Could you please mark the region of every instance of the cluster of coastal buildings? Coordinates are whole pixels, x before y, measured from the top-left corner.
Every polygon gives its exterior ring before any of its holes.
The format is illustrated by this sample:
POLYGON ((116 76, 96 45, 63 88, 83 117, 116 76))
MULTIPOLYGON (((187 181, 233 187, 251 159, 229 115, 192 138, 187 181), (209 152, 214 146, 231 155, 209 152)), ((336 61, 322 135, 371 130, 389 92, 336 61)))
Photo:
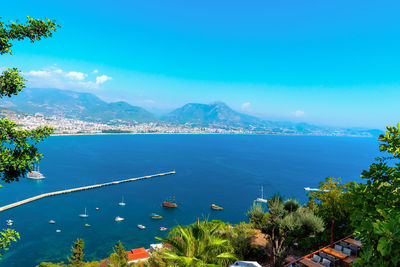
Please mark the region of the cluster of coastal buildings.
POLYGON ((55 133, 59 135, 82 134, 98 134, 121 133, 130 133, 134 134, 149 133, 172 134, 263 134, 286 135, 301 135, 324 136, 359 136, 369 137, 372 135, 367 132, 348 132, 343 129, 333 129, 325 130, 321 128, 315 128, 311 130, 298 130, 294 128, 277 127, 273 128, 264 128, 260 129, 256 128, 245 128, 222 125, 211 125, 207 127, 202 127, 191 124, 173 124, 165 122, 131 123, 121 120, 113 120, 106 123, 102 122, 98 122, 86 121, 58 116, 46 116, 41 113, 29 114, 19 112, 12 110, 0 108, 0 118, 5 117, 17 123, 21 129, 31 130, 41 126, 49 126, 53 128, 55 133))
MULTIPOLYGON (((126 252, 128 255, 128 263, 130 264, 142 262, 147 261, 152 253, 155 251, 163 248, 163 244, 161 243, 157 243, 159 244, 151 244, 149 249, 145 249, 144 247, 132 249, 132 250, 126 252)), ((261 265, 255 261, 237 261, 231 266, 234 267, 261 267, 261 265)), ((100 267, 105 267, 110 266, 111 262, 108 260, 104 260, 100 262, 100 267)))
POLYGON ((2 110, 0 113, 0 117, 4 116, 18 124, 22 129, 31 130, 41 126, 49 126, 53 128, 56 134, 89 134, 112 133, 154 133, 177 134, 181 133, 196 134, 208 133, 211 134, 249 134, 253 133, 252 131, 243 129, 227 129, 207 127, 193 127, 189 125, 174 125, 163 123, 148 123, 128 124, 122 121, 112 121, 109 123, 101 123, 85 121, 57 116, 51 116, 47 117, 40 113, 37 113, 33 115, 6 110, 2 110))

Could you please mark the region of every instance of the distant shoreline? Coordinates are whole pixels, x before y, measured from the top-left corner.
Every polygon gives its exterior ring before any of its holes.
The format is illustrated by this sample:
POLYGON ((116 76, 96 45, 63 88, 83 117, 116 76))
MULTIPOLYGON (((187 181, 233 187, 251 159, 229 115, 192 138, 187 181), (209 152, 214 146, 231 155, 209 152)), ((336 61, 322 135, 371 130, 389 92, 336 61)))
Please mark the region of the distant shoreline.
POLYGON ((52 134, 49 136, 86 136, 109 135, 259 135, 282 136, 303 136, 324 137, 345 137, 368 138, 374 138, 374 136, 367 136, 345 135, 324 135, 308 134, 310 135, 304 134, 285 134, 263 133, 162 133, 157 132, 153 133, 79 133, 73 134, 75 133, 61 134, 52 134))

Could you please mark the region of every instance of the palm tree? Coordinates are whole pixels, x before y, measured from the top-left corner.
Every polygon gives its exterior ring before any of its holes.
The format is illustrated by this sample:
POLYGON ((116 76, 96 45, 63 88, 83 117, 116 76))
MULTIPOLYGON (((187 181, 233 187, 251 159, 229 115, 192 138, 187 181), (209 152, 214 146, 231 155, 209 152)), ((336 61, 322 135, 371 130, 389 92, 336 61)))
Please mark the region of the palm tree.
POLYGON ((165 238, 156 238, 167 244, 167 248, 163 253, 163 258, 171 261, 178 266, 223 266, 229 264, 230 260, 236 259, 236 257, 233 253, 233 249, 229 241, 220 237, 219 234, 221 230, 225 225, 224 223, 217 221, 208 222, 207 220, 203 221, 198 220, 195 224, 183 227, 182 226, 178 226, 172 229, 169 235, 165 238))

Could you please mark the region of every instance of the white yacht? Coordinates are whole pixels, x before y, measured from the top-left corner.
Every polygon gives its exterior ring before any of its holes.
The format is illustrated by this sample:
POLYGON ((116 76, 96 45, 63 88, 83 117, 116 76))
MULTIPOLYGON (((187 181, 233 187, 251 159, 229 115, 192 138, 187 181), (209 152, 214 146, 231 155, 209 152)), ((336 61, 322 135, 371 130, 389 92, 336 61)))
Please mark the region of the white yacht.
POLYGON ((119 203, 117 204, 120 206, 124 206, 127 204, 124 202, 124 198, 122 196, 122 201, 119 203))
POLYGON ((144 229, 147 228, 143 225, 140 224, 136 226, 140 229, 144 229))
POLYGON ((262 203, 266 203, 269 201, 263 198, 263 186, 261 186, 261 197, 256 199, 256 202, 262 203))
POLYGON ((305 192, 306 191, 310 191, 323 192, 328 192, 331 190, 323 190, 316 188, 304 187, 305 192))
POLYGON ((85 213, 84 214, 80 214, 79 217, 84 218, 86 218, 90 215, 87 214, 87 210, 85 207, 85 213))
POLYGON ((44 179, 45 177, 44 175, 40 173, 39 168, 39 167, 38 165, 35 169, 27 174, 27 178, 32 179, 41 180, 39 179, 44 179))
POLYGON ((57 229, 56 232, 59 233, 62 231, 59 229, 57 229))
POLYGON ((55 221, 54 220, 50 220, 49 223, 51 224, 55 224, 55 221))
POLYGON ((125 219, 119 216, 118 215, 115 219, 116 222, 121 221, 123 221, 125 219))

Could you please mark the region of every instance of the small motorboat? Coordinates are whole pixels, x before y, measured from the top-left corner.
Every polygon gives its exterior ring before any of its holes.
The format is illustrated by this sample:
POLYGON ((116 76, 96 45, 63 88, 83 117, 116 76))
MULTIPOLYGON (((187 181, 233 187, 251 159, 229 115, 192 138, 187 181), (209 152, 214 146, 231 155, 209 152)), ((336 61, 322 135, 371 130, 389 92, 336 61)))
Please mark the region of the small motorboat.
POLYGON ((54 220, 50 220, 49 223, 50 224, 55 224, 55 221, 54 220))
POLYGON ((99 208, 97 207, 94 209, 99 210, 99 208))
POLYGON ((87 214, 87 210, 85 207, 85 213, 84 214, 80 214, 79 217, 84 218, 86 218, 90 215, 87 214))
POLYGON ((211 207, 211 209, 218 210, 223 210, 223 207, 221 207, 215 204, 212 204, 211 207))
POLYGON ((56 232, 59 233, 62 231, 59 229, 57 229, 56 232))
POLYGON ((85 227, 90 227, 90 224, 87 224, 86 222, 85 227))
POLYGON ((147 228, 143 225, 140 224, 136 226, 140 229, 144 229, 147 228))
POLYGON ((169 228, 164 227, 160 227, 160 231, 164 231, 168 229, 169 228))
POLYGON ((10 226, 13 224, 13 220, 9 219, 7 220, 6 221, 7 225, 10 226))
POLYGON ((123 221, 125 219, 119 216, 118 215, 115 219, 116 222, 121 221, 123 221))
POLYGON ((152 219, 162 219, 162 216, 155 213, 152 213, 151 216, 152 219))

